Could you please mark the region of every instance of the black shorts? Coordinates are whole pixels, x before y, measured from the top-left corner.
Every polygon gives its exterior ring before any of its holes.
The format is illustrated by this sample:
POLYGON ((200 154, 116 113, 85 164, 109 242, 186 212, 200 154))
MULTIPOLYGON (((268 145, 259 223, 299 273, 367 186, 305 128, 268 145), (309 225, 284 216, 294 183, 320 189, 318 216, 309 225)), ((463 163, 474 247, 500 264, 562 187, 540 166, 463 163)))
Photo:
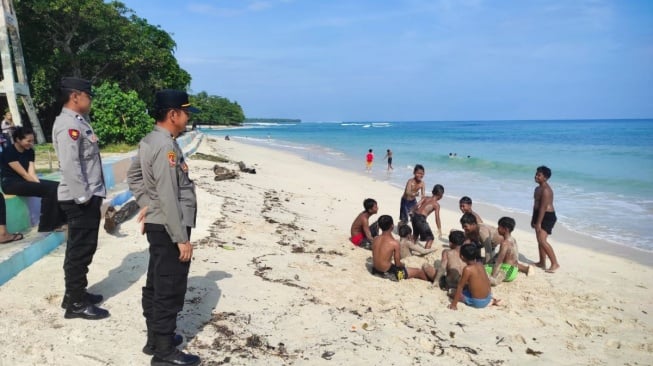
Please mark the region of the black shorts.
POLYGON ((412 217, 413 235, 423 241, 427 241, 434 240, 434 236, 427 221, 425 216, 420 214, 414 214, 412 217))
MULTIPOLYGON (((550 235, 552 234, 552 230, 557 220, 557 216, 556 216, 555 212, 545 212, 541 225, 541 228, 550 235)), ((536 209, 535 211, 534 209, 531 223, 534 225, 536 221, 537 217, 539 213, 536 209)))
POLYGON ((393 264, 388 270, 384 272, 380 271, 373 267, 372 272, 373 274, 393 281, 397 281, 405 279, 408 279, 408 273, 405 267, 398 267, 393 264))

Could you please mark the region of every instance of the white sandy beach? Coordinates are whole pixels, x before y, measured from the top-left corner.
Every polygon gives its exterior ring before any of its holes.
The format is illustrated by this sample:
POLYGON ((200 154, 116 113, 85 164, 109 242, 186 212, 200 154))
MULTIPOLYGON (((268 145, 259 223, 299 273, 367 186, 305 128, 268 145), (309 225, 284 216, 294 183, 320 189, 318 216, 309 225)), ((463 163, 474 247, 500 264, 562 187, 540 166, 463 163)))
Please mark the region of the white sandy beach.
MULTIPOLYGON (((347 240, 352 219, 362 210, 362 200, 370 196, 378 201, 381 214, 397 216, 401 190, 362 173, 356 174, 317 164, 283 152, 231 141, 205 139, 198 151, 205 154, 222 155, 256 168, 257 174, 240 174, 239 178, 214 183, 213 162, 190 158, 191 177, 197 182, 199 201, 198 224, 192 235, 195 248, 185 306, 178 321, 178 332, 186 337, 185 349, 201 355, 204 365, 330 365, 414 365, 423 364, 462 365, 651 365, 653 358, 653 269, 632 259, 611 256, 568 243, 554 231, 551 241, 562 267, 555 275, 537 269, 536 274, 493 288, 494 296, 503 300, 503 306, 477 310, 460 304, 458 311, 449 310, 446 293, 421 280, 393 282, 370 275, 367 267, 372 253, 354 246, 347 240)), ((119 236, 100 233, 100 244, 89 272, 90 292, 103 294, 111 317, 101 321, 66 320, 59 306, 64 289, 63 264, 64 245, 29 267, 0 288, 0 365, 148 365, 151 358, 141 353, 146 331, 139 300, 147 266, 147 242, 133 219, 121 225, 119 236)), ((528 223, 518 219, 514 235, 523 258, 537 260, 537 243, 528 223)), ((458 228, 460 213, 450 200, 443 201, 443 232, 458 228)), ((502 213, 488 209, 481 212, 485 221, 494 225, 502 213)), ((408 262, 415 265, 440 258, 440 250, 425 258, 411 258, 408 262)), ((218 163, 236 170, 236 164, 218 163)))

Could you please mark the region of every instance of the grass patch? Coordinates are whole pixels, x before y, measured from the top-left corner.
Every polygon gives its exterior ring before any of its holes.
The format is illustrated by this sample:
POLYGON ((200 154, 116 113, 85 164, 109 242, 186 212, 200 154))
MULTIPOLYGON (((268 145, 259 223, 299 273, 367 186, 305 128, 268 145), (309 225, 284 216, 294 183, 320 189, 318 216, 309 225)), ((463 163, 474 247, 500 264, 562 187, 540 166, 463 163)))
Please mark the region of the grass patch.
MULTIPOLYGON (((51 143, 46 143, 33 146, 35 153, 36 170, 37 174, 47 174, 57 170, 59 165, 58 159, 51 143)), ((117 144, 111 144, 106 146, 101 149, 101 153, 123 153, 135 150, 138 146, 122 143, 117 144)))
POLYGON ((137 145, 131 145, 124 143, 118 143, 114 144, 110 144, 105 146, 101 148, 101 153, 122 153, 129 152, 133 150, 137 149, 137 145))
POLYGON ((47 156, 47 151, 54 151, 54 149, 51 143, 45 143, 43 144, 36 145, 32 148, 34 149, 36 154, 44 152, 47 156))
POLYGON ((57 170, 57 169, 42 168, 38 168, 36 169, 35 170, 37 175, 39 175, 48 174, 53 172, 57 170))
POLYGON ((53 147, 51 143, 42 144, 36 145, 33 148, 35 152, 35 158, 36 168, 35 170, 37 174, 47 174, 56 171, 58 168, 58 160, 53 147))

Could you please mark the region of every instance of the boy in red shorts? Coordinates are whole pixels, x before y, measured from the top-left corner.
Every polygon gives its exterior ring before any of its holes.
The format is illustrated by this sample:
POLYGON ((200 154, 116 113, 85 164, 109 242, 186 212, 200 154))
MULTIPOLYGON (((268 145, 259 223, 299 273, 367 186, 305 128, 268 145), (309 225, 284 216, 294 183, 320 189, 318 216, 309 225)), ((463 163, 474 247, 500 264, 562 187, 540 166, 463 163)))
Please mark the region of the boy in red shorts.
POLYGON ((357 216, 353 222, 350 231, 351 235, 350 240, 354 245, 362 247, 366 249, 371 249, 371 244, 374 237, 378 235, 378 226, 376 222, 370 226, 369 221, 370 217, 378 212, 378 207, 377 203, 374 199, 368 198, 364 200, 364 211, 357 216))

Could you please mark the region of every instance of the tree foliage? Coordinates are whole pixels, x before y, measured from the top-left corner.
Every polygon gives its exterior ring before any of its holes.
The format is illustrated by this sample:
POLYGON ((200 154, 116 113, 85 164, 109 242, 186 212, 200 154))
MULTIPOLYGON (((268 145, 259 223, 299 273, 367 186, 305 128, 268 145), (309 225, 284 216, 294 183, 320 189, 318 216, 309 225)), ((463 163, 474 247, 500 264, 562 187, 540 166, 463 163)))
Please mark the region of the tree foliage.
POLYGON ((92 118, 94 131, 98 136, 101 146, 113 143, 126 143, 132 145, 137 144, 139 140, 152 130, 154 121, 147 113, 146 106, 135 91, 123 92, 117 83, 113 82, 106 82, 93 89, 95 96, 93 100, 92 118))
MULTIPOLYGON (((73 76, 92 80, 97 94, 92 111, 96 131, 102 143, 121 142, 134 143, 151 129, 151 120, 144 113, 145 107, 153 104, 155 91, 166 88, 184 90, 190 85, 191 76, 180 67, 174 55, 176 44, 170 35, 158 26, 153 26, 119 1, 87 0, 14 0, 15 8, 18 18, 24 55, 33 99, 46 136, 50 136, 51 126, 61 107, 57 101, 60 78, 64 76, 73 76)), ((202 92, 192 98, 203 112, 192 117, 194 121, 211 124, 240 124, 245 119, 241 106, 224 98, 202 92)))
POLYGON ((125 90, 134 90, 147 105, 152 104, 154 92, 162 88, 185 89, 190 83, 190 75, 178 65, 174 52, 176 45, 171 36, 159 27, 151 25, 144 19, 138 17, 120 1, 105 2, 101 0, 15 0, 15 7, 19 22, 24 55, 33 98, 45 130, 49 131, 54 118, 58 113, 60 106, 56 103, 59 82, 62 76, 74 76, 89 79, 95 84, 106 81, 115 82, 125 90))
POLYGON ((223 97, 208 95, 208 92, 203 91, 199 93, 191 96, 191 103, 199 108, 201 112, 193 115, 193 121, 200 124, 217 125, 241 125, 245 118, 244 113, 241 106, 236 101, 232 102, 228 99, 223 97))

